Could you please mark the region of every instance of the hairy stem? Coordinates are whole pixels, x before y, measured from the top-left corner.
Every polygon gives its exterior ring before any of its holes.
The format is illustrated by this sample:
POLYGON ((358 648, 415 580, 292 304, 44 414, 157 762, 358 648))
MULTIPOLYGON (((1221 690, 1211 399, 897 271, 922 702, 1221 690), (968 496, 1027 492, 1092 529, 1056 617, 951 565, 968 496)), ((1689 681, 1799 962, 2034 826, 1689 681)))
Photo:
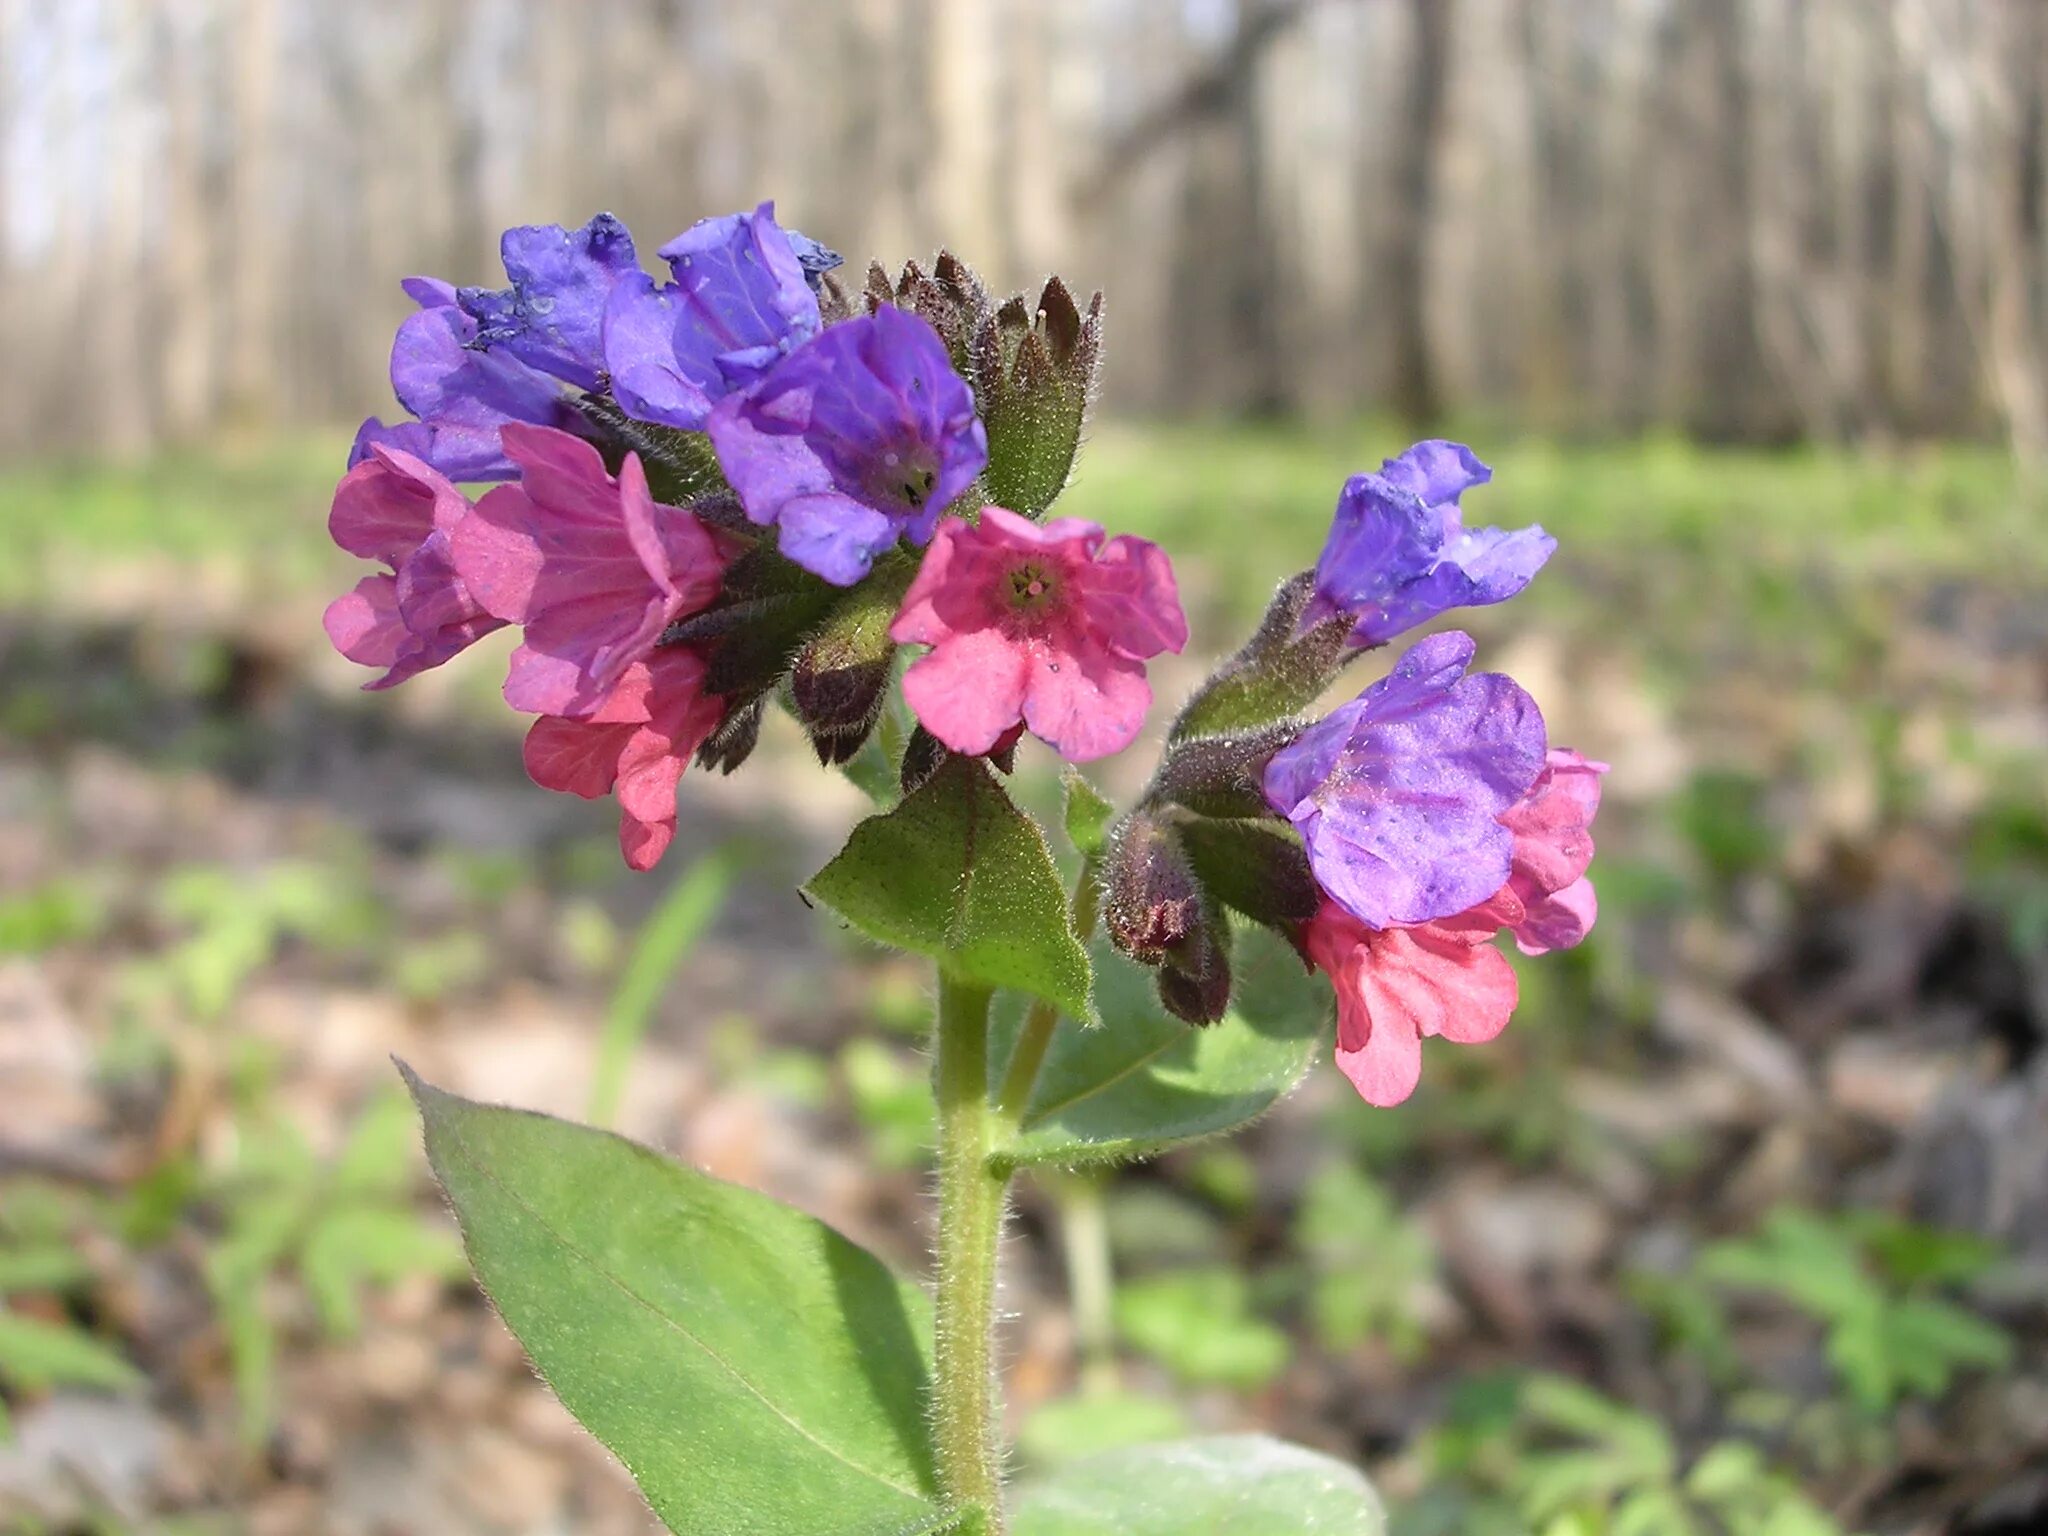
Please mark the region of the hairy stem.
POLYGON ((941 975, 933 1076, 938 1110, 939 1215, 934 1392, 935 1449, 941 1490, 953 1505, 980 1513, 987 1536, 1000 1536, 1002 1525, 996 1379, 993 1350, 998 1249, 1008 1178, 990 1167, 993 1128, 987 1081, 990 990, 941 975))
MULTIPOLYGON (((1012 1139, 1020 1126, 1059 1020, 1057 1007, 1037 999, 1027 1011, 996 1098, 1003 1140, 1012 1139)), ((1098 918, 1099 899, 1093 860, 1084 865, 1071 904, 1070 920, 1075 935, 1085 946, 1092 937, 1098 918)))

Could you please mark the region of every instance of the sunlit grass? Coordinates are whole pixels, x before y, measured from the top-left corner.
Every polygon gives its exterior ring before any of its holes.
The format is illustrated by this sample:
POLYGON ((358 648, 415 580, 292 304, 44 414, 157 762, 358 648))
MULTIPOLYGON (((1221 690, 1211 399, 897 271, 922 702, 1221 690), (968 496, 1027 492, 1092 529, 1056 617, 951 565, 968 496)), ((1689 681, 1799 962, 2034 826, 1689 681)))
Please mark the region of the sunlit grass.
MULTIPOLYGON (((1561 553, 1520 608, 1548 618, 1582 611, 1589 597, 1624 609, 1714 618, 1732 607, 1767 629, 1822 621, 1858 592, 1956 577, 2031 587, 2048 574, 2048 547, 2036 534, 2048 527, 2048 495, 1993 448, 1950 446, 1884 452, 1723 450, 1658 438, 1610 445, 1568 445, 1535 438, 1481 443, 1497 479, 1467 499, 1471 520, 1511 525, 1540 521, 1561 539, 1561 553)), ((0 468, 0 601, 20 607, 89 591, 99 572, 135 564, 227 574, 237 587, 308 596, 331 588, 347 564, 325 540, 325 508, 344 450, 337 434, 247 437, 131 465, 36 463, 0 468)), ((1343 478, 1404 445, 1389 427, 1319 428, 1113 424, 1094 431, 1060 511, 1154 538, 1174 552, 1198 619, 1235 623, 1254 615, 1277 578, 1312 561, 1343 478)))

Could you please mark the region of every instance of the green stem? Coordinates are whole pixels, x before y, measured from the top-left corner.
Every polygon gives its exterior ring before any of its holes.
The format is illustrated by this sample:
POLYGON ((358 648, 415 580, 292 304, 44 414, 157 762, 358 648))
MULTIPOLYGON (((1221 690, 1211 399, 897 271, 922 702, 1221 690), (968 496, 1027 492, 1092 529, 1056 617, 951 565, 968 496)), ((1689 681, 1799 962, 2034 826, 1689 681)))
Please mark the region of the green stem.
POLYGON ((1114 1273, 1105 1197, 1106 1176, 1095 1169, 1062 1176, 1053 1186, 1061 1217, 1065 1264, 1076 1329, 1081 1391, 1091 1396, 1114 1392, 1119 1384, 1113 1317, 1114 1273))
POLYGON ((979 1513, 987 1536, 999 1536, 1002 1528, 996 1382, 993 1353, 998 1246, 1009 1178, 990 1167, 993 1131, 987 1079, 990 990, 941 975, 934 1072, 938 1117, 939 1214, 934 1392, 935 1447, 940 1488, 952 1505, 979 1513))
MULTIPOLYGON (((1058 1027, 1059 1015, 1056 1006, 1039 999, 1028 1009, 997 1096, 997 1104, 1003 1141, 1011 1140, 1019 1129, 1044 1060, 1058 1027)), ((1098 916, 1098 894, 1092 861, 1083 867, 1072 901, 1070 920, 1076 936, 1085 946, 1093 936, 1098 916)))

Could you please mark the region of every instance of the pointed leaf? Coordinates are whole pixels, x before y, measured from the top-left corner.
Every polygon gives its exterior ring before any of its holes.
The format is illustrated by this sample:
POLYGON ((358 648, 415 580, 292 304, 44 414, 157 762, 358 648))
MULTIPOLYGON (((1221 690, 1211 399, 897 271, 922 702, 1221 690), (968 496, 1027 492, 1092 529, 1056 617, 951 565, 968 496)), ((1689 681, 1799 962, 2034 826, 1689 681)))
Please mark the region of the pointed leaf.
POLYGON ((928 1536, 950 1526, 937 1501, 926 1427, 931 1317, 925 1297, 822 1223, 758 1194, 720 1182, 610 1134, 529 1113, 474 1104, 409 1078, 426 1125, 428 1155, 456 1210, 477 1276, 565 1406, 633 1472, 649 1502, 677 1536, 928 1536))
POLYGON ((1011 1536, 1324 1536, 1384 1536, 1386 1521, 1382 1505, 1368 1482, 1351 1467, 1306 1449, 1257 1435, 1222 1436, 1140 1447, 1071 1463, 1020 1487, 1013 1501, 1011 1536))
MULTIPOLYGON (((997 1152, 1011 1166, 1058 1165, 1122 1160, 1150 1155, 1174 1144, 1233 1131, 1256 1119, 1296 1085, 1323 1047, 1333 1006, 1328 983, 1309 973, 1285 943, 1264 929, 1247 925, 1239 929, 1234 961, 1240 978, 1230 1010, 1220 1022, 1198 1029, 1168 1015, 1158 1003, 1151 974, 1098 940, 1093 954, 1102 1024, 1087 1029, 1062 1019, 1045 1058, 1015 1141, 997 1152)), ((1007 1067, 1019 1009, 1010 1008, 990 1052, 996 1081, 1007 1067)))
POLYGON ((118 1390, 136 1386, 143 1380, 140 1372, 115 1349, 81 1328, 47 1322, 0 1308, 0 1379, 29 1390, 69 1384, 118 1390))
POLYGON ((809 893, 877 941, 934 957, 947 972, 962 980, 1018 990, 1051 1002, 1071 1017, 1091 1018, 1089 956, 1070 932, 1067 895, 1040 829, 1012 801, 979 759, 950 756, 935 773, 891 810, 860 822, 843 850, 808 884, 809 893))

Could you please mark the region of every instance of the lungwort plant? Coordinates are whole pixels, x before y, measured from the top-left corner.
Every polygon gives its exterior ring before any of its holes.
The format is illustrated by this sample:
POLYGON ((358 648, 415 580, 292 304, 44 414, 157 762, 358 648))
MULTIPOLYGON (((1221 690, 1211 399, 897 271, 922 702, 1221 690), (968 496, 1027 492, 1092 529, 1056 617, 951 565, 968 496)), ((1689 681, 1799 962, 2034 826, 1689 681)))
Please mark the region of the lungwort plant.
POLYGON ((1420 639, 1351 701, 1318 719, 1315 704, 1361 657, 1456 607, 1499 602, 1524 588, 1554 549, 1541 529, 1465 528, 1459 499, 1490 473, 1464 446, 1426 441, 1344 484, 1321 558, 1280 588, 1258 629, 1179 709, 1147 789, 1119 810, 1070 770, 1064 832, 1081 859, 1075 886, 1004 783, 1027 734, 1071 765, 1130 748, 1153 704, 1146 663, 1189 640, 1168 554, 1148 541, 1051 513, 1071 473, 1102 347, 1101 296, 1082 308, 1056 277, 1035 298, 998 299, 953 255, 843 286, 836 253, 778 224, 770 206, 700 222, 658 250, 667 277, 649 277, 618 220, 508 231, 501 290, 413 278, 390 372, 407 421, 365 423, 332 505, 334 539, 378 568, 327 610, 332 641, 387 688, 516 625, 505 701, 533 717, 524 761, 540 786, 617 802, 625 861, 649 869, 672 842, 685 767, 733 773, 753 755, 770 706, 793 714, 824 766, 843 768, 876 802, 805 895, 872 940, 928 957, 938 975, 932 1041, 938 1204, 935 1273, 918 1286, 808 1216, 599 1132, 414 1086, 432 1162, 459 1216, 475 1272, 565 1405, 631 1469, 657 1513, 681 1536, 1378 1532, 1379 1503, 1352 1469, 1257 1437, 1197 1440, 1096 1459, 1006 1490, 995 1334, 998 1261, 1009 1183, 1023 1169, 1109 1164, 1244 1127, 1299 1081, 1336 1013, 1336 1062, 1370 1104, 1396 1104, 1415 1087, 1427 1036, 1477 1044, 1506 1026, 1517 986, 1498 934, 1532 954, 1578 942, 1595 917, 1586 871, 1603 766, 1550 744, 1537 704, 1505 675, 1470 671, 1475 643, 1455 630, 1420 639))

